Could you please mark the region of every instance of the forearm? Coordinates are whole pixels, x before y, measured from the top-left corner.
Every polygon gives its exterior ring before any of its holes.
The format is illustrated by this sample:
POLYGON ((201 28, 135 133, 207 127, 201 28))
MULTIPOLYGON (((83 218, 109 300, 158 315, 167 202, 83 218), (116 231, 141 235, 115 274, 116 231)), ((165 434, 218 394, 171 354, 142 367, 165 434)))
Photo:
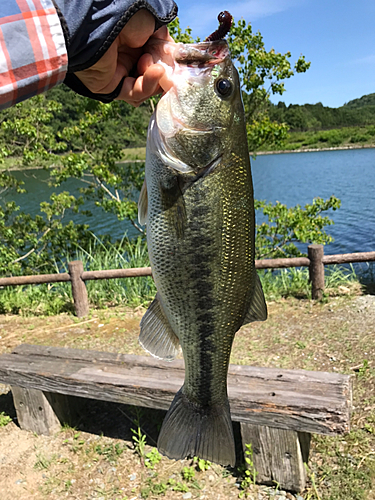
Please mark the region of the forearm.
POLYGON ((177 15, 177 8, 173 0, 34 0, 35 7, 30 7, 31 2, 24 0, 14 0, 9 4, 4 0, 0 4, 0 110, 50 88, 63 81, 75 91, 84 95, 107 102, 118 96, 121 90, 121 84, 112 92, 108 90, 101 94, 95 94, 86 88, 76 76, 76 72, 81 72, 91 67, 103 57, 132 17, 143 9, 155 18, 155 30, 170 22, 177 15))

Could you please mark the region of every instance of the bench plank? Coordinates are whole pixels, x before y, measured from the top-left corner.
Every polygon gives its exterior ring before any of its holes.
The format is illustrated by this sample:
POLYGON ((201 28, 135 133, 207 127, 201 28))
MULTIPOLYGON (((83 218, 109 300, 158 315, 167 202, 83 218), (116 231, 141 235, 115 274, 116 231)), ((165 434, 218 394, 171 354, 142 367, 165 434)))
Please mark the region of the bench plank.
MULTIPOLYGON (((44 392, 63 394, 167 410, 175 394, 182 384, 184 376, 184 365, 182 359, 164 363, 151 357, 62 348, 22 344, 11 353, 0 356, 0 382, 16 386, 36 389, 44 392)), ((228 390, 231 407, 232 419, 244 423, 310 433, 335 434, 348 432, 352 399, 352 376, 332 373, 230 365, 228 379, 228 390)))

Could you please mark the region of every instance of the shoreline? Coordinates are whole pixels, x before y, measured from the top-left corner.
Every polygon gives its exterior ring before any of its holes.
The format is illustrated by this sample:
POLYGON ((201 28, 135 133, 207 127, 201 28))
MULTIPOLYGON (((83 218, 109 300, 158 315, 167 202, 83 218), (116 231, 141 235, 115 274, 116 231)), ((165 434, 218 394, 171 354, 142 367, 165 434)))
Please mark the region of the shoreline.
MULTIPOLYGON (((300 153, 312 152, 329 151, 345 150, 362 149, 375 149, 375 145, 369 145, 352 145, 332 147, 316 148, 295 149, 291 150, 264 151, 256 152, 254 156, 268 155, 277 154, 300 153)), ((251 157, 254 153, 250 153, 251 157)))
MULTIPOLYGON (((250 157, 268 155, 284 154, 295 153, 307 153, 311 152, 332 151, 344 150, 365 149, 375 149, 375 144, 370 145, 366 144, 367 145, 350 145, 333 147, 315 148, 296 149, 290 150, 261 151, 253 153, 254 152, 250 152, 250 157)), ((32 167, 11 167, 7 169, 6 168, 2 169, 0 166, 0 172, 5 171, 19 171, 41 169, 45 168, 40 166, 38 167, 34 166, 32 167)), ((121 160, 115 163, 130 163, 145 162, 145 159, 137 159, 133 160, 125 159, 126 160, 121 160)), ((46 168, 47 169, 53 168, 54 164, 46 168)))

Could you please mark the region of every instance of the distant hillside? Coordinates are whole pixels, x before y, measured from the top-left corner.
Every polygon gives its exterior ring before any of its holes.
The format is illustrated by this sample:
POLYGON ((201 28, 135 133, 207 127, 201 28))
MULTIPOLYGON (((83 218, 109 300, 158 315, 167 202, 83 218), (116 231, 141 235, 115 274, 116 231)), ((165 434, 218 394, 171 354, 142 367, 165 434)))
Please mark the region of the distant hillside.
POLYGON ((375 106, 375 93, 365 95, 360 98, 352 100, 345 104, 344 105, 343 107, 358 108, 358 107, 371 106, 375 106))
MULTIPOLYGON (((105 140, 108 145, 118 144, 122 147, 128 147, 143 146, 146 141, 147 128, 151 114, 151 107, 147 103, 135 108, 125 102, 117 101, 117 115, 114 115, 101 124, 96 126, 98 134, 102 134, 106 138, 105 140)), ((60 85, 48 91, 46 94, 47 99, 54 100, 62 104, 62 109, 56 113, 49 124, 56 134, 65 127, 75 125, 79 126, 79 120, 84 118, 86 110, 94 113, 98 105, 97 101, 90 100, 82 97, 72 91, 64 85, 60 85)), ((69 147, 80 150, 83 146, 78 139, 73 137, 69 147)))
POLYGON ((325 130, 329 129, 353 126, 375 125, 375 94, 369 94, 353 100, 338 108, 323 107, 323 103, 299 105, 292 105, 287 106, 281 101, 276 105, 269 103, 269 109, 270 118, 281 123, 287 123, 292 131, 325 130))

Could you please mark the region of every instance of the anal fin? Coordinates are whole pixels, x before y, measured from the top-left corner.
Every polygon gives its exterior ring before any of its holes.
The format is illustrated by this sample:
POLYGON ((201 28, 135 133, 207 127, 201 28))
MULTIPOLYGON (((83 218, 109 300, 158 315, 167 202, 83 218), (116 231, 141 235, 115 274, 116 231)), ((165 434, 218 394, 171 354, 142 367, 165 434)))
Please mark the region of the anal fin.
POLYGON ((172 361, 180 351, 179 339, 172 329, 163 311, 157 295, 149 307, 142 319, 140 325, 141 330, 139 337, 139 342, 142 347, 154 357, 168 361, 172 361))
POLYGON ((264 296, 261 283, 258 274, 256 274, 255 281, 255 287, 250 306, 244 320, 243 325, 256 321, 265 321, 267 318, 267 307, 264 296))

